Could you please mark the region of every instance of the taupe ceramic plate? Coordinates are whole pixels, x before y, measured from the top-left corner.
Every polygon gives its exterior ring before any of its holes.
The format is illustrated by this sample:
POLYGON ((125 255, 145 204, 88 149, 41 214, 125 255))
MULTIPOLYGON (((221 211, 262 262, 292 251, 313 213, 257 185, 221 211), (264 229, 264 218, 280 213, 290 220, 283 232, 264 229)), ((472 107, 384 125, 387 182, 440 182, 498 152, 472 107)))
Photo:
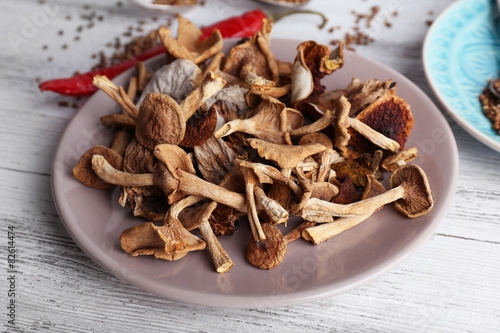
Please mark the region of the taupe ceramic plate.
MULTIPOLYGON (((397 72, 354 53, 347 53, 345 67, 323 81, 328 89, 342 87, 349 83, 352 76, 357 76, 364 80, 375 78, 383 80, 392 79, 398 83, 398 94, 411 104, 415 118, 415 127, 406 145, 419 147, 419 156, 415 163, 421 166, 428 175, 435 200, 435 207, 427 216, 411 220, 403 217, 390 205, 363 223, 317 246, 300 239, 289 245, 287 255, 279 266, 269 271, 257 269, 246 262, 245 250, 249 237, 249 229, 245 221, 241 221, 240 229, 235 236, 222 238, 221 242, 235 263, 235 267, 224 275, 215 272, 208 252, 202 251, 191 253, 179 261, 170 262, 147 257, 131 257, 121 250, 118 239, 123 229, 144 222, 117 204, 118 191, 103 191, 87 188, 72 178, 71 169, 83 152, 97 144, 110 145, 112 134, 100 126, 99 117, 117 109, 113 101, 102 92, 98 92, 82 107, 68 126, 61 140, 54 159, 52 177, 54 199, 62 221, 77 244, 94 260, 110 273, 144 290, 176 301, 224 307, 259 308, 298 304, 332 296, 355 288, 375 278, 399 264, 427 241, 448 210, 455 190, 458 171, 458 154, 453 134, 442 114, 425 94, 414 84, 397 72)), ((299 41, 274 39, 272 47, 278 59, 292 61, 299 41)), ((132 71, 118 77, 115 81, 118 85, 125 84, 132 71)), ((149 63, 151 67, 160 67, 161 57, 149 63)), ((226 47, 232 45, 235 41, 226 41, 226 47)))

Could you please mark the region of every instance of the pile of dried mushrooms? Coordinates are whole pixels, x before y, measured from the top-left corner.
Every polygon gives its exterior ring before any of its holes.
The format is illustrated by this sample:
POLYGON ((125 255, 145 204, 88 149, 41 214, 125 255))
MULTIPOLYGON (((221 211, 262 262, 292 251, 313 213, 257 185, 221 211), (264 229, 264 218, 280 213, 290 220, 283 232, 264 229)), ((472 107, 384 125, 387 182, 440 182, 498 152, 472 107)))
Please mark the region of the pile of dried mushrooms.
POLYGON ((356 76, 347 87, 326 92, 320 80, 343 67, 344 61, 342 44, 332 51, 326 46, 309 40, 299 45, 294 62, 288 63, 275 59, 270 47, 272 22, 265 20, 261 31, 234 46, 227 54, 222 54, 223 40, 217 29, 209 39, 200 41, 201 32, 188 20, 179 15, 178 35, 175 39, 167 28, 157 31, 166 48, 167 64, 154 73, 148 73, 143 63, 138 63, 136 74, 130 79, 127 92, 104 77, 96 76, 93 83, 121 105, 121 113, 105 115, 100 120, 106 126, 118 129, 111 148, 100 146, 88 150, 73 169, 74 176, 87 186, 105 190, 114 184, 120 186, 119 204, 130 208, 133 214, 148 220, 124 231, 119 239, 123 250, 132 255, 149 255, 170 261, 182 258, 189 252, 208 248, 217 272, 223 273, 234 267, 231 258, 218 241, 217 236, 230 236, 236 232, 239 218, 246 215, 252 232, 246 255, 250 264, 263 269, 271 269, 283 261, 288 243, 299 238, 318 244, 360 223, 390 202, 406 217, 413 218, 426 214, 434 205, 426 174, 417 165, 406 164, 417 156, 416 148, 403 149, 414 122, 410 106, 396 94, 396 82, 373 79, 362 83, 356 76), (304 222, 284 236, 276 224, 286 225, 291 214, 301 217, 304 222), (390 189, 385 189, 381 182, 384 172, 390 172, 390 189), (203 238, 191 233, 198 228, 203 238))

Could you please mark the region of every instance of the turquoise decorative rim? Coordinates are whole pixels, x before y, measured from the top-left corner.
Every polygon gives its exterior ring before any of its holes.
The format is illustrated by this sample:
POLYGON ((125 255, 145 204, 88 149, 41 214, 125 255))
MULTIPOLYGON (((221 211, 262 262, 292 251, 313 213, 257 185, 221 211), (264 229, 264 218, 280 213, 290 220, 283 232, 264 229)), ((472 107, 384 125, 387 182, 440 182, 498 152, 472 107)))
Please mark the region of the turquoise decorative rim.
POLYGON ((439 101, 451 116, 467 131, 476 138, 496 150, 500 152, 500 137, 492 127, 491 123, 483 114, 478 97, 490 78, 498 77, 500 69, 500 21, 496 1, 492 0, 461 0, 452 5, 442 13, 432 25, 425 39, 423 51, 423 59, 424 69, 428 82, 439 101))

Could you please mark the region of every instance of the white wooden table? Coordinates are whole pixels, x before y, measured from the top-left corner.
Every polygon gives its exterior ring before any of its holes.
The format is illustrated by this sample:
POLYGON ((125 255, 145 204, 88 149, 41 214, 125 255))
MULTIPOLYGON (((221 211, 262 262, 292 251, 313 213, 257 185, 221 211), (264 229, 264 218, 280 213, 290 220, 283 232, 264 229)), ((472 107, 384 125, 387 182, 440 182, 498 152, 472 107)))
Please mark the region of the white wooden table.
MULTIPOLYGON (((94 263, 74 242, 65 230, 55 208, 51 193, 50 180, 51 159, 64 129, 77 110, 70 106, 74 103, 81 105, 84 101, 38 91, 36 77, 47 79, 72 75, 75 70, 85 71, 96 61, 90 56, 98 50, 112 51, 105 45, 124 33, 130 25, 137 27, 142 19, 146 30, 158 27, 167 15, 140 10, 125 0, 120 8, 115 1, 79 1, 47 0, 44 5, 35 0, 0 2, 0 115, 0 221, 0 307, 2 331, 7 329, 9 291, 7 252, 9 226, 15 226, 16 265, 17 273, 15 283, 16 316, 15 321, 18 331, 91 332, 221 331, 264 331, 399 332, 500 332, 500 154, 477 141, 451 120, 450 124, 456 137, 460 155, 460 173, 454 203, 432 239, 400 266, 373 281, 342 295, 302 305, 261 310, 221 309, 179 303, 151 295, 116 278, 94 263), (94 12, 104 17, 91 27, 81 16, 94 12), (70 107, 57 106, 60 101, 67 101, 70 107), (79 25, 84 25, 82 32, 76 33, 79 25)), ((351 10, 366 14, 372 5, 380 5, 382 13, 390 18, 392 28, 386 27, 381 15, 370 33, 376 39, 369 46, 356 46, 357 52, 387 65, 404 74, 431 96, 422 68, 421 48, 428 27, 425 21, 436 18, 453 0, 389 1, 347 1, 313 0, 306 8, 324 11, 330 20, 325 30, 316 29, 318 18, 312 17, 286 18, 276 24, 273 36, 316 40, 323 43, 339 38, 355 24, 351 10), (343 28, 332 33, 327 28, 338 25, 343 28)), ((207 0, 205 5, 184 14, 200 26, 258 7, 257 2, 240 0, 207 0)))

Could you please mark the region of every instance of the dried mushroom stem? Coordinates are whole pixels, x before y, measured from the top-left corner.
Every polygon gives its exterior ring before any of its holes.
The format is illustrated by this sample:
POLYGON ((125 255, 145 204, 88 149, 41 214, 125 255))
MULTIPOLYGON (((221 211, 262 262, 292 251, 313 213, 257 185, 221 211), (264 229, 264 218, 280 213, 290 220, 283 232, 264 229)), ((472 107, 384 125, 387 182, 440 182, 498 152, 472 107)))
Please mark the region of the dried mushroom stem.
POLYGON ((107 182, 111 184, 125 186, 150 186, 154 185, 153 174, 133 174, 117 170, 101 155, 96 154, 92 156, 92 168, 97 175, 102 179, 107 182))
POLYGON ((403 160, 405 164, 411 161, 417 157, 417 147, 412 147, 402 150, 396 154, 388 157, 382 161, 381 165, 385 170, 393 172, 401 163, 403 160))
POLYGON ((102 90, 109 96, 119 104, 126 112, 130 116, 135 119, 137 118, 139 111, 132 101, 128 97, 122 87, 119 88, 111 81, 105 76, 95 75, 92 82, 96 87, 102 90))
POLYGON ((212 72, 209 72, 205 77, 202 83, 198 86, 181 102, 180 107, 183 113, 185 120, 189 119, 210 97, 222 89, 226 83, 226 82, 223 78, 212 72))
POLYGON ((202 213, 200 226, 199 227, 214 262, 215 268, 218 273, 223 273, 228 271, 234 266, 234 262, 231 259, 226 251, 222 247, 220 243, 216 237, 208 221, 213 211, 216 207, 217 203, 213 201, 208 205, 202 213))
POLYGON ((254 171, 244 166, 243 161, 235 160, 234 163, 245 182, 245 187, 247 206, 247 216, 250 223, 251 228, 253 237, 256 241, 261 241, 267 239, 262 229, 258 215, 255 199, 254 188, 255 186, 260 184, 260 180, 258 176, 254 172, 254 171))
POLYGON ((316 245, 329 239, 359 224, 364 221, 372 215, 372 213, 362 215, 358 215, 340 218, 331 223, 324 223, 314 226, 306 228, 302 233, 302 237, 307 240, 312 242, 316 245))
MULTIPOLYGON (((185 171, 179 169, 175 172, 177 179, 172 176, 162 183, 168 185, 171 189, 175 189, 188 195, 203 197, 230 207, 240 212, 247 213, 247 207, 244 195, 236 192, 230 191, 220 186, 205 181, 197 176, 185 171)), ((117 185, 128 186, 150 186, 154 185, 154 174, 131 174, 114 169, 101 155, 94 155, 92 159, 92 166, 97 175, 107 182, 117 185)))
POLYGON ((343 217, 357 215, 364 215, 368 214, 375 209, 384 205, 395 201, 404 197, 405 189, 401 186, 400 186, 386 192, 383 194, 375 197, 344 205, 325 201, 314 198, 310 199, 302 210, 301 216, 305 219, 309 219, 310 216, 319 216, 323 215, 328 216, 334 216, 343 217))
POLYGON ((399 143, 374 130, 369 126, 357 119, 349 116, 351 105, 345 96, 342 96, 338 101, 338 105, 335 138, 335 146, 342 151, 344 151, 351 137, 348 131, 349 126, 370 141, 381 148, 388 150, 392 152, 397 152, 401 148, 399 143))
MULTIPOLYGON (((322 117, 316 121, 312 123, 293 130, 290 130, 289 133, 292 136, 302 136, 308 134, 316 133, 324 129, 331 124, 335 117, 332 111, 326 110, 322 117)), ((312 106, 316 107, 315 105, 312 106)))
POLYGON ((352 128, 369 140, 380 148, 388 150, 392 152, 397 152, 401 147, 399 143, 395 141, 376 131, 364 123, 355 118, 349 118, 349 123, 352 128))

